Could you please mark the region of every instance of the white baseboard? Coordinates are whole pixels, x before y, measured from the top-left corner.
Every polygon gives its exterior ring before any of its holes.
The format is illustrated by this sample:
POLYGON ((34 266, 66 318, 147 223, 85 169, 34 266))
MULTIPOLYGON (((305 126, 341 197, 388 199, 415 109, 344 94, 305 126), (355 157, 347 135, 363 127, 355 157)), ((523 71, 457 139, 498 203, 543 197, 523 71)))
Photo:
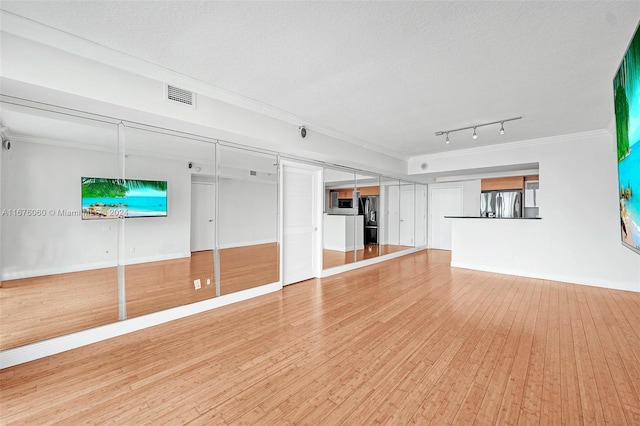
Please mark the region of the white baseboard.
MULTIPOLYGON (((344 246, 327 246, 325 245, 324 249, 329 250, 336 251, 345 252, 354 251, 354 245, 344 246)), ((364 245, 357 245, 355 249, 360 250, 364 249, 364 245)))
POLYGON ((278 242, 274 239, 269 239, 265 240, 259 240, 243 242, 235 243, 221 244, 219 245, 220 249, 243 247, 255 245, 268 244, 278 242))
POLYGON ((421 251, 428 248, 424 246, 404 250, 399 252, 392 253, 372 258, 330 268, 322 270, 320 278, 322 278, 357 269, 366 266, 375 264, 421 251))
POLYGON ((507 268, 491 267, 484 265, 471 264, 462 262, 455 262, 451 261, 451 267, 467 269, 510 275, 560 282, 606 288, 618 290, 623 290, 627 291, 640 292, 640 283, 629 281, 623 281, 601 280, 590 277, 571 276, 569 275, 543 273, 532 271, 511 269, 507 268))
POLYGON ((42 276, 76 272, 98 269, 113 267, 117 266, 117 260, 98 262, 64 266, 58 266, 54 268, 42 268, 16 271, 2 272, 2 280, 10 280, 42 276))
POLYGON ((101 341, 185 317, 281 290, 283 285, 278 282, 253 288, 195 303, 166 310, 106 325, 61 336, 6 350, 0 351, 0 369, 7 368, 101 341))
POLYGON ((179 253, 174 253, 152 256, 138 257, 125 259, 123 263, 125 266, 129 265, 162 261, 178 259, 191 257, 191 252, 181 252, 179 253))
MULTIPOLYGON (((54 268, 43 268, 17 271, 3 272, 1 276, 1 280, 10 280, 28 278, 58 274, 78 272, 105 268, 116 267, 118 264, 117 259, 112 261, 96 262, 64 266, 58 266, 54 268)), ((177 259, 190 257, 191 252, 181 252, 175 253, 124 259, 123 265, 129 265, 177 259)))

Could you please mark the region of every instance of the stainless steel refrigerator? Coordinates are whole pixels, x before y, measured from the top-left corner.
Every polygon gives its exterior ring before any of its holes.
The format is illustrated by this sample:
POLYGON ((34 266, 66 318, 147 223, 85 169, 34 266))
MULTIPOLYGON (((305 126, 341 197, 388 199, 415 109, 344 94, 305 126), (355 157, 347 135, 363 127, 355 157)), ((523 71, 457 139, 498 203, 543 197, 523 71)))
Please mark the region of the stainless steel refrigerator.
POLYGON ((504 190, 502 191, 483 191, 481 194, 481 209, 480 216, 483 217, 510 218, 517 218, 522 217, 522 213, 523 209, 522 204, 522 190, 504 190))
POLYGON ((366 196, 359 197, 358 208, 359 209, 358 214, 363 216, 364 228, 364 244, 378 244, 378 204, 379 197, 374 195, 366 196))

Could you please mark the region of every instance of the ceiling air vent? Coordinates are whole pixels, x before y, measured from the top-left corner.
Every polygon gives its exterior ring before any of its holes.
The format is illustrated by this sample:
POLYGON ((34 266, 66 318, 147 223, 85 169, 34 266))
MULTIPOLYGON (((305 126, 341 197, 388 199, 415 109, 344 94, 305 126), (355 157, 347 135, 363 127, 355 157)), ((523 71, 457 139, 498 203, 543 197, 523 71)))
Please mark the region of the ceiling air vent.
POLYGON ((250 175, 253 176, 257 176, 257 172, 252 170, 250 170, 250 175))
POLYGON ((167 85, 167 100, 178 102, 185 105, 188 105, 195 108, 195 93, 182 89, 176 87, 171 85, 167 85))

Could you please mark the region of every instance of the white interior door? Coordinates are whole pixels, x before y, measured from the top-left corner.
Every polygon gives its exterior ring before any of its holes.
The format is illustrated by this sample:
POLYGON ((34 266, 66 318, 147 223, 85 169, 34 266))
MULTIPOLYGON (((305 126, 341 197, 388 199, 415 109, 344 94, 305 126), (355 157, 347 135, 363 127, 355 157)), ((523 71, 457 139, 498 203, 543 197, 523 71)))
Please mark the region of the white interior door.
POLYGON ((414 184, 406 188, 402 187, 400 191, 400 245, 405 246, 414 246, 415 230, 415 199, 414 184))
POLYGON ((318 235, 317 212, 319 212, 317 187, 319 168, 310 169, 283 164, 283 284, 286 285, 315 277, 317 258, 317 241, 318 235))
POLYGON ((385 244, 398 245, 400 241, 400 221, 400 215, 399 210, 400 206, 399 185, 394 185, 386 187, 387 191, 386 226, 387 231, 385 244))
POLYGON ((418 187, 416 190, 416 219, 415 217, 416 244, 414 244, 418 247, 427 245, 427 199, 426 188, 418 187))
POLYGON ((213 182, 206 182, 192 181, 191 188, 191 248, 191 252, 207 250, 212 250, 214 246, 214 224, 213 220, 214 210, 215 186, 213 182))
POLYGON ((443 216, 458 216, 462 214, 462 196, 463 192, 461 187, 451 187, 449 188, 431 188, 430 218, 429 225, 430 231, 429 233, 431 242, 430 247, 436 249, 451 250, 451 220, 443 216))

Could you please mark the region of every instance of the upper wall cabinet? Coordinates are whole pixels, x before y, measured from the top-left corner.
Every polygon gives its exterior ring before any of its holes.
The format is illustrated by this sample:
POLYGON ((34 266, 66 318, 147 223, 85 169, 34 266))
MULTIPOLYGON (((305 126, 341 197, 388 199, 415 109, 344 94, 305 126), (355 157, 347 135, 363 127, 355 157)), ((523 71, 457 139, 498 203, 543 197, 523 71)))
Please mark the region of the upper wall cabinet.
POLYGON ((481 191, 506 190, 516 190, 518 189, 522 190, 524 185, 524 176, 512 176, 510 177, 506 177, 483 179, 481 181, 481 191))
POLYGON ((525 185, 524 194, 524 217, 540 217, 539 206, 540 187, 539 182, 539 176, 535 175, 536 176, 529 176, 525 177, 524 187, 525 185))

